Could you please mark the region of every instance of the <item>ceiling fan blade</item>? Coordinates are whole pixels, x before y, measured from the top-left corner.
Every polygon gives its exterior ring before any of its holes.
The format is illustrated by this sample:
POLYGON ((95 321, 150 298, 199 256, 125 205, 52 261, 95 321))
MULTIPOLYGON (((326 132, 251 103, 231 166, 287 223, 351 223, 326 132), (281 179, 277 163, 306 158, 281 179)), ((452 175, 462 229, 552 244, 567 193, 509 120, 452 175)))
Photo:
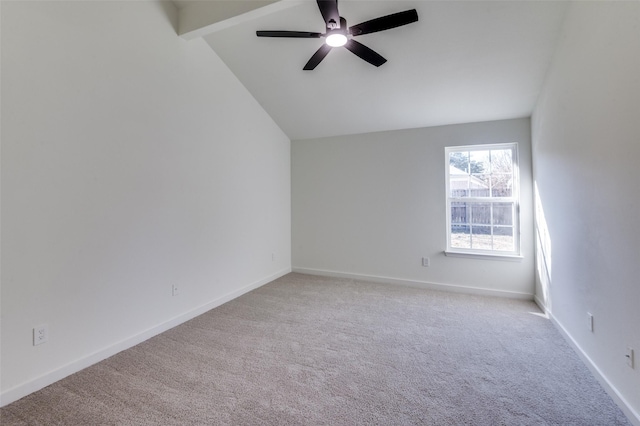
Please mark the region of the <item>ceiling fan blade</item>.
POLYGON ((360 43, 352 39, 351 39, 344 45, 347 49, 364 60, 377 67, 385 63, 387 60, 383 57, 371 49, 360 43))
POLYGON ((316 68, 319 63, 323 60, 332 48, 332 47, 324 43, 315 53, 310 59, 304 67, 303 70, 312 70, 316 68))
POLYGON ((300 38, 320 38, 321 33, 312 32, 294 31, 256 31, 256 35, 259 37, 279 37, 300 38))
POLYGON ((317 0, 317 3, 324 20, 326 24, 327 28, 333 29, 338 28, 337 25, 340 25, 340 18, 338 10, 338 0, 317 0), (332 27, 331 21, 333 21, 336 26, 332 27))
POLYGON ((417 11, 415 9, 411 9, 371 20, 352 26, 349 29, 350 33, 355 36, 377 32, 401 26, 418 21, 417 11))

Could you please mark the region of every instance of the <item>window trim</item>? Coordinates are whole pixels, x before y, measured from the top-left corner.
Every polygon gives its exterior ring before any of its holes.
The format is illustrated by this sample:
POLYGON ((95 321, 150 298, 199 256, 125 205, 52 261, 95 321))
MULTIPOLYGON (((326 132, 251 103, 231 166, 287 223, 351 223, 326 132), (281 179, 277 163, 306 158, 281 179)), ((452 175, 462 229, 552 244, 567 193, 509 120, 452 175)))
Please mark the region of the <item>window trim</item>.
MULTIPOLYGON (((443 253, 448 257, 473 258, 484 258, 494 260, 514 261, 517 262, 522 260, 523 256, 520 254, 494 254, 489 252, 483 253, 479 253, 464 251, 449 251, 445 250, 443 253)), ((496 252, 499 253, 504 253, 502 252, 496 252)))
POLYGON ((520 190, 519 159, 518 142, 511 142, 509 143, 464 145, 445 147, 445 194, 446 216, 446 244, 445 255, 455 257, 480 258, 489 258, 499 260, 503 260, 518 261, 522 259, 521 249, 520 190), (452 202, 461 201, 466 201, 475 202, 493 200, 490 202, 505 202, 514 203, 513 231, 514 235, 514 251, 507 251, 480 249, 467 249, 451 247, 451 208, 452 202), (497 149, 513 149, 513 176, 514 182, 512 196, 505 199, 505 197, 479 197, 451 197, 450 182, 450 153, 456 152, 473 151, 487 151, 497 149))

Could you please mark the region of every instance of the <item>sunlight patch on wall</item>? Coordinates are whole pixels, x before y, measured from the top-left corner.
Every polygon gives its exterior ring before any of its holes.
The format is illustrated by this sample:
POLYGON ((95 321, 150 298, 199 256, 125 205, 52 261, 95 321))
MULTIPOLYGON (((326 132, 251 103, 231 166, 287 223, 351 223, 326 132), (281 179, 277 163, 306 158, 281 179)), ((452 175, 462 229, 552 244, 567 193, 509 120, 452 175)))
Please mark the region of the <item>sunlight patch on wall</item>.
POLYGON ((538 191, 537 182, 534 182, 535 212, 536 255, 536 268, 538 277, 542 291, 541 300, 548 311, 551 311, 551 302, 550 291, 552 266, 551 263, 552 259, 551 254, 551 239, 545 216, 542 202, 538 191))

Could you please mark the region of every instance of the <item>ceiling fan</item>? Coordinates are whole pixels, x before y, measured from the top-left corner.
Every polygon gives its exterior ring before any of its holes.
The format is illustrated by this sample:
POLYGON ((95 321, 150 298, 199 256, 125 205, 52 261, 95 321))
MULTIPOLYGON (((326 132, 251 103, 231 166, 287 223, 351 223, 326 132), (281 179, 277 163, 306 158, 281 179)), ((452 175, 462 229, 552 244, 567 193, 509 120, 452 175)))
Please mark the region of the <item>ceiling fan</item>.
POLYGON ((352 37, 381 31, 401 26, 418 21, 418 16, 415 9, 408 10, 381 17, 348 27, 345 19, 339 15, 337 0, 316 0, 326 25, 326 33, 295 31, 256 31, 258 37, 318 38, 325 38, 325 42, 315 53, 303 68, 305 70, 313 70, 323 60, 333 47, 344 47, 362 59, 377 67, 385 63, 386 59, 371 49, 356 41, 352 37))

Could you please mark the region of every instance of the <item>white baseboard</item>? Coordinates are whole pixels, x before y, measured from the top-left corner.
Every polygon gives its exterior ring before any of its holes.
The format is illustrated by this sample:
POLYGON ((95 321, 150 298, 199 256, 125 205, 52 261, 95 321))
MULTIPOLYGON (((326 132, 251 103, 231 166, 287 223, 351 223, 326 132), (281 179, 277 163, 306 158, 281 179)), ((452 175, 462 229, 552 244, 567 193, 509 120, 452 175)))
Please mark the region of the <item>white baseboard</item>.
POLYGON ((293 267, 291 272, 305 274, 341 278, 346 278, 381 283, 385 283, 401 285, 419 288, 469 294, 492 296, 515 299, 532 300, 534 294, 499 290, 447 284, 433 283, 429 282, 370 275, 349 273, 327 270, 299 267, 293 267))
POLYGON ((559 321, 554 317, 552 313, 547 311, 547 314, 554 325, 559 331, 564 338, 572 347, 604 389, 625 414, 631 423, 636 426, 640 426, 640 413, 634 410, 613 384, 608 379, 598 367, 583 350, 559 321))
POLYGON ((198 316, 212 309, 266 284, 291 272, 291 268, 286 268, 275 273, 215 299, 146 330, 65 365, 50 372, 21 384, 5 391, 0 394, 0 407, 7 405, 17 400, 101 361, 122 351, 132 347, 146 340, 198 316))

